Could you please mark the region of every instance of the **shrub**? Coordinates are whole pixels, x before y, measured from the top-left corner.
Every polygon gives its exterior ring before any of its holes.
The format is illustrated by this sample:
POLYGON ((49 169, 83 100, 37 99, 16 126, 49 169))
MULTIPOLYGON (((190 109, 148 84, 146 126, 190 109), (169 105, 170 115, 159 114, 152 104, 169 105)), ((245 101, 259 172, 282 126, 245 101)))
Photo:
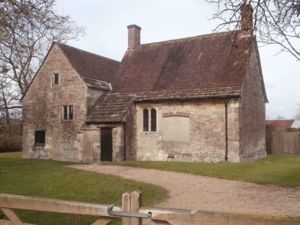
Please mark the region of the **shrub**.
POLYGON ((22 147, 22 125, 21 121, 15 121, 9 124, 0 124, 0 152, 10 152, 21 151, 22 147))

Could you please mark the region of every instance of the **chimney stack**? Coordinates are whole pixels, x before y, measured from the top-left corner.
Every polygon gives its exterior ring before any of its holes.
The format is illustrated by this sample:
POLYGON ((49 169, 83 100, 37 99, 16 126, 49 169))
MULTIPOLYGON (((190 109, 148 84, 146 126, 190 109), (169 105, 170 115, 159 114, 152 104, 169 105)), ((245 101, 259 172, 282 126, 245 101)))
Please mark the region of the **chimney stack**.
POLYGON ((252 4, 245 4, 240 7, 241 12, 241 30, 248 31, 252 31, 253 29, 253 19, 252 17, 253 13, 253 9, 251 5, 252 4))
POLYGON ((128 27, 127 25, 128 31, 128 49, 134 49, 140 45, 140 33, 141 27, 140 27, 136 25, 129 25, 128 27))

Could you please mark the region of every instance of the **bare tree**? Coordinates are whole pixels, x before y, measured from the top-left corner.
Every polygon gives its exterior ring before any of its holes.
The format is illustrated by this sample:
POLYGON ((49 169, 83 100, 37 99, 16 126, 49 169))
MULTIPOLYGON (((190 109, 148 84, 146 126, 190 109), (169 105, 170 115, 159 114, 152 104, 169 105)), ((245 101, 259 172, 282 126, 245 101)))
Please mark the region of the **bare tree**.
POLYGON ((286 118, 285 117, 281 115, 277 115, 275 118, 275 120, 286 120, 286 118))
POLYGON ((6 122, 4 123, 9 123, 10 121, 10 117, 17 113, 18 115, 17 111, 20 111, 21 105, 19 104, 19 100, 18 96, 19 96, 18 92, 17 87, 12 80, 11 80, 5 76, 1 76, 0 79, 0 111, 1 117, 0 115, 0 120, 6 122))
POLYGON ((13 100, 13 98, 10 92, 11 85, 9 81, 5 77, 1 77, 0 80, 0 112, 2 112, 1 115, 1 121, 6 121, 4 122, 9 123, 10 121, 9 112, 9 108, 13 100))
POLYGON ((218 11, 213 17, 222 20, 217 28, 218 29, 223 29, 236 28, 240 27, 241 17, 240 11, 244 6, 251 5, 253 10, 253 29, 260 43, 264 44, 274 44, 280 46, 281 51, 288 52, 299 61, 300 59, 300 53, 299 44, 296 44, 300 37, 300 0, 206 0, 210 3, 216 4, 218 7, 218 11))
POLYGON ((83 33, 83 29, 78 27, 72 22, 68 16, 64 16, 58 15, 55 11, 55 0, 0 0, 0 77, 0 95, 1 93, 0 109, 4 107, 5 111, 21 106, 17 105, 11 105, 17 103, 25 93, 34 75, 41 63, 48 49, 53 41, 65 42, 69 40, 77 38, 83 33))

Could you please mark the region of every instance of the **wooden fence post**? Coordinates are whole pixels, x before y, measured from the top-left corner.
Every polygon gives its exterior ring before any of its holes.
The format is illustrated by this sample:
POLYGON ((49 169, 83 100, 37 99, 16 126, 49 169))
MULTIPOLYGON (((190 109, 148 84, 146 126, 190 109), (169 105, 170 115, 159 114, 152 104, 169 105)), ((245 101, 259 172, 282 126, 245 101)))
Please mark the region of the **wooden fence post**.
MULTIPOLYGON (((140 208, 142 204, 142 193, 137 191, 134 191, 130 193, 131 199, 130 206, 130 211, 134 213, 138 213, 140 208)), ((140 218, 131 218, 131 225, 142 225, 142 219, 140 218)))
MULTIPOLYGON (((122 211, 132 213, 139 213, 139 210, 141 206, 142 200, 142 193, 137 191, 134 191, 130 193, 127 192, 122 194, 122 211)), ((142 220, 141 218, 127 217, 122 217, 122 225, 142 225, 142 220)))
POLYGON ((73 215, 72 216, 72 225, 80 225, 80 220, 81 222, 80 217, 80 215, 75 214, 73 215))
MULTIPOLYGON (((130 193, 127 192, 122 194, 122 211, 126 212, 130 212, 130 208, 131 198, 130 193)), ((129 217, 122 217, 122 225, 131 225, 131 218, 129 217)))

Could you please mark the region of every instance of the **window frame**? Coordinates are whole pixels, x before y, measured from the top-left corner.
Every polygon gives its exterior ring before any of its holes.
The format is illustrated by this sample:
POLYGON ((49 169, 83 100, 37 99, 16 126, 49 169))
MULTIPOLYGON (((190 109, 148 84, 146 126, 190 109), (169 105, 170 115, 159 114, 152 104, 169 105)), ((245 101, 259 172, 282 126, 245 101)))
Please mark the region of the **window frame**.
POLYGON ((74 109, 73 105, 63 105, 62 108, 62 120, 65 121, 70 121, 74 120, 74 109))
POLYGON ((143 111, 143 131, 145 132, 149 132, 149 110, 146 108, 144 108, 143 111))
POLYGON ((150 111, 150 129, 152 132, 156 132, 157 130, 157 110, 154 108, 153 107, 150 111))
POLYGON ((54 73, 52 77, 52 85, 55 86, 59 85, 60 83, 60 78, 59 73, 54 73), (57 84, 56 82, 57 80, 57 84))
POLYGON ((147 133, 149 132, 153 132, 153 133, 157 132, 158 128, 157 130, 157 109, 153 107, 149 108, 144 107, 142 111, 143 111, 142 119, 143 127, 143 132, 147 133))
POLYGON ((34 140, 35 146, 45 146, 46 142, 46 131, 44 130, 35 130, 35 135, 34 133, 35 137, 34 135, 35 139, 34 140))

